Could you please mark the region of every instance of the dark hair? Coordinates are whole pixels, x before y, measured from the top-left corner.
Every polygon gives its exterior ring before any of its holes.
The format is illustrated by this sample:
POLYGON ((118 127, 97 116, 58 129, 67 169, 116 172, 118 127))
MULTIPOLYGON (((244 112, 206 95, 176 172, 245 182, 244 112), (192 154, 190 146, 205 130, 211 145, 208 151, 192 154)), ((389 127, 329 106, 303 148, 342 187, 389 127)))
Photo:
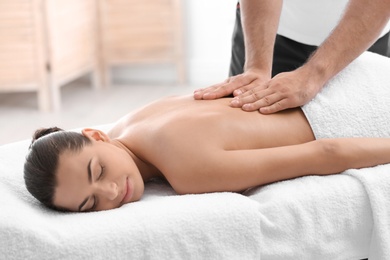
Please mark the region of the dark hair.
POLYGON ((64 209, 55 206, 53 202, 55 188, 57 184, 56 175, 59 157, 62 153, 68 150, 76 152, 81 150, 86 145, 90 144, 91 142, 88 138, 79 133, 65 131, 57 127, 50 128, 39 129, 34 133, 32 142, 29 148, 30 151, 26 158, 26 161, 24 165, 24 178, 27 189, 34 197, 46 206, 50 208, 63 211, 64 209))

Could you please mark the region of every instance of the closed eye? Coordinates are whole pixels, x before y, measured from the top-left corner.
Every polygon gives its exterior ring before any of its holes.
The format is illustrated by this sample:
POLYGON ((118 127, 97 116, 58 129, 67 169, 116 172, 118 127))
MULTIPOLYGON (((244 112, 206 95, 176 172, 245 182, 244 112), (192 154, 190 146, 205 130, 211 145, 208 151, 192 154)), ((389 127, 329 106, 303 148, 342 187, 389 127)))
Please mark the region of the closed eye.
POLYGON ((97 179, 98 180, 99 180, 103 177, 104 173, 105 167, 101 166, 101 171, 97 179))
MULTIPOLYGON (((87 211, 92 211, 96 210, 96 208, 98 204, 98 200, 97 196, 94 195, 93 198, 93 203, 92 207, 87 211)), ((103 177, 104 173, 104 171, 105 167, 101 166, 101 171, 97 179, 97 181, 101 179, 103 177)))
POLYGON ((97 209, 96 208, 98 203, 97 197, 95 196, 93 196, 94 201, 93 205, 90 209, 89 211, 93 211, 97 209))

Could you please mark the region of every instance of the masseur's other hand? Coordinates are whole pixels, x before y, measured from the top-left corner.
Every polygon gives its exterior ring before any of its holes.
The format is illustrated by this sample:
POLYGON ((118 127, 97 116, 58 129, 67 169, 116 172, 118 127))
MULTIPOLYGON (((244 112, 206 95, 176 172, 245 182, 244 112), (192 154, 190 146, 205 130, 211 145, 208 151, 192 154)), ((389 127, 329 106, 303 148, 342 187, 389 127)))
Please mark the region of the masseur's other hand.
POLYGON ((258 86, 235 97, 231 102, 231 107, 242 107, 243 110, 248 111, 253 111, 258 110, 264 114, 269 114, 290 108, 301 106, 309 102, 320 90, 325 83, 318 80, 307 70, 301 68, 291 72, 281 73, 272 78, 265 86, 263 85, 258 86))
POLYGON ((227 96, 231 94, 237 96, 248 91, 252 89, 257 88, 261 89, 262 86, 266 86, 266 83, 270 80, 270 76, 260 71, 249 70, 241 74, 230 77, 221 83, 216 84, 204 89, 199 89, 194 91, 194 98, 198 100, 203 99, 208 100, 215 99, 227 96))

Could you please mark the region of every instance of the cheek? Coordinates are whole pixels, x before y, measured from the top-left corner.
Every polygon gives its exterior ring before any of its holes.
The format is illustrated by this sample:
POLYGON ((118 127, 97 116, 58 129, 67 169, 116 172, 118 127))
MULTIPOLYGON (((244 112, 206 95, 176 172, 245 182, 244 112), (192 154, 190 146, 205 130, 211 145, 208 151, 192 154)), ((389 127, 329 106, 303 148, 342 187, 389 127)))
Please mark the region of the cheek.
POLYGON ((108 155, 109 160, 113 166, 114 169, 116 169, 116 174, 120 174, 120 175, 124 174, 128 175, 129 174, 135 174, 139 175, 140 174, 138 168, 135 163, 131 156, 126 152, 122 150, 118 151, 117 149, 116 153, 112 153, 108 155))

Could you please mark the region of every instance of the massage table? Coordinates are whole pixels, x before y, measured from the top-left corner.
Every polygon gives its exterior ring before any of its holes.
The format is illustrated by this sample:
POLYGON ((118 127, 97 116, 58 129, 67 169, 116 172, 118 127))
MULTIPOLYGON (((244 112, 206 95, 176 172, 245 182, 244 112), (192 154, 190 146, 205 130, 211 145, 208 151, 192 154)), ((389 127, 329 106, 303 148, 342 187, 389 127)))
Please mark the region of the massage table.
MULTIPOLYGON (((146 184, 145 193, 141 200, 110 211, 82 213, 62 213, 45 208, 29 194, 25 187, 23 177, 23 166, 30 140, 0 146, 0 259, 205 259, 263 259, 267 260, 306 259, 326 260, 331 259, 390 259, 390 165, 381 165, 369 168, 348 170, 340 174, 327 176, 310 176, 288 180, 250 189, 242 193, 222 192, 203 194, 177 195, 165 181, 154 181, 146 184)), ((317 97, 302 108, 313 128, 316 138, 355 136, 390 136, 390 59, 371 53, 364 53, 344 70, 332 79, 317 97), (382 98, 373 100, 381 106, 373 103, 372 91, 382 98), (359 88, 364 89, 364 95, 358 94, 359 88)), ((97 127, 104 131, 110 124, 97 127)))

